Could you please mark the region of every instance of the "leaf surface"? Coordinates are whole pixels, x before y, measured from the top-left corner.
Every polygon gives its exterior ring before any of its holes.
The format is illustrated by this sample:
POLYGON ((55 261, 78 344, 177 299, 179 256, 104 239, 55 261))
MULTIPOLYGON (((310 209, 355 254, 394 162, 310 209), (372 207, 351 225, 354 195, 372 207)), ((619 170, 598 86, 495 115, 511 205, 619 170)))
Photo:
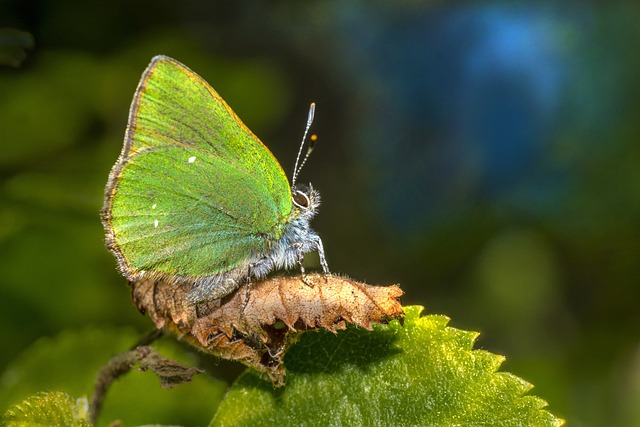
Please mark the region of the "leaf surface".
POLYGON ((405 307, 404 325, 395 320, 388 325, 375 325, 372 333, 353 326, 335 336, 325 332, 305 334, 286 355, 287 387, 275 389, 254 372, 248 371, 236 381, 227 394, 210 426, 293 425, 316 425, 339 426, 344 425, 393 426, 560 426, 565 422, 546 411, 546 401, 526 394, 533 385, 509 373, 496 372, 505 358, 482 350, 472 350, 478 334, 449 327, 447 317, 434 315, 420 317, 421 307, 405 307))
POLYGON ((87 411, 87 404, 86 399, 79 399, 75 401, 68 395, 63 392, 42 392, 31 396, 19 403, 9 408, 0 418, 0 425, 8 427, 21 427, 56 426, 79 427, 90 427, 86 419, 87 411))

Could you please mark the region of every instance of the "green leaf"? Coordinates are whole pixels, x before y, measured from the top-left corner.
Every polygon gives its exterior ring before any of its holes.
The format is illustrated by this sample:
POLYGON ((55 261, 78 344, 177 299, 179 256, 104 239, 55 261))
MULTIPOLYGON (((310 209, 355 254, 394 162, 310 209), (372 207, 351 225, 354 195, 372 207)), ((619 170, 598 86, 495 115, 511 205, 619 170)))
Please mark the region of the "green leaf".
POLYGON ((472 348, 478 333, 459 330, 447 326, 448 317, 432 315, 420 318, 421 307, 406 307, 406 317, 402 326, 397 320, 386 326, 377 325, 373 333, 353 327, 335 336, 327 332, 308 333, 286 354, 287 386, 275 390, 269 382, 252 371, 246 371, 231 387, 210 425, 217 426, 244 425, 349 425, 412 426, 416 425, 445 426, 459 425, 470 426, 560 426, 565 422, 545 410, 546 402, 539 398, 525 395, 533 385, 511 374, 497 371, 505 357, 472 348))
POLYGON ((0 425, 8 427, 64 426, 73 427, 84 427, 89 425, 86 419, 87 413, 87 403, 86 399, 79 399, 75 401, 67 394, 63 392, 43 392, 31 396, 8 409, 5 414, 0 417, 0 425))

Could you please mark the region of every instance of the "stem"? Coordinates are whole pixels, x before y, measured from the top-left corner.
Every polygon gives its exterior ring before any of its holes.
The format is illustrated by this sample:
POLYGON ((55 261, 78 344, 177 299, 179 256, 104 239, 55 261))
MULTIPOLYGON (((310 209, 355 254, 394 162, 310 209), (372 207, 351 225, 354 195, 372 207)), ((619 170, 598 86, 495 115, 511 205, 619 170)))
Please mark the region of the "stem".
POLYGON ((130 350, 119 354, 111 358, 108 363, 99 370, 94 385, 94 391, 90 402, 88 416, 89 422, 93 425, 95 425, 107 392, 111 385, 116 379, 125 374, 137 363, 147 356, 152 350, 147 345, 158 339, 162 334, 162 330, 155 330, 140 339, 130 350))

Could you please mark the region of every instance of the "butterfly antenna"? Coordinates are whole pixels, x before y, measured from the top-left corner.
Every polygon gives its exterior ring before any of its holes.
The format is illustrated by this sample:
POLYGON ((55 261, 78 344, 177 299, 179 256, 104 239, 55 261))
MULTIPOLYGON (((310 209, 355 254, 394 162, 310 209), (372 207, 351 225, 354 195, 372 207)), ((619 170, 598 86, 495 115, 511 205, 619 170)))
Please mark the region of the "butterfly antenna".
POLYGON ((292 186, 295 185, 296 180, 299 173, 309 156, 313 150, 314 145, 314 141, 312 141, 308 149, 306 154, 301 163, 299 163, 303 147, 309 130, 313 122, 315 111, 315 103, 311 103, 309 109, 307 121, 305 129, 302 140, 300 145, 295 164, 294 169, 292 180, 292 186))
POLYGON ((307 160, 311 154, 315 146, 317 136, 315 134, 311 135, 309 146, 304 158, 303 159, 298 168, 298 173, 297 171, 296 176, 306 163, 307 160))

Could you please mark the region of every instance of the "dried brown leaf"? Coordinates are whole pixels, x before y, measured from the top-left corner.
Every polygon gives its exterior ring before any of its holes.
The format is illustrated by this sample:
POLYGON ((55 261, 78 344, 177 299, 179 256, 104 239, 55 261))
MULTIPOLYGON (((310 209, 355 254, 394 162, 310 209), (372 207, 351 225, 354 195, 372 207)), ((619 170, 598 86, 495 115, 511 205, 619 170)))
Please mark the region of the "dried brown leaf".
POLYGON ((169 359, 163 357, 151 350, 146 353, 144 357, 139 360, 139 369, 142 371, 151 370, 160 380, 162 388, 172 388, 182 384, 190 382, 194 376, 202 372, 199 369, 187 367, 176 361, 169 359))
POLYGON ((144 281, 132 283, 133 300, 141 311, 148 313, 158 328, 165 327, 200 349, 223 358, 239 361, 269 375, 276 385, 282 385, 284 377, 283 356, 289 346, 303 331, 322 328, 335 332, 346 327, 347 322, 371 330, 371 323, 385 323, 404 314, 398 299, 403 293, 398 286, 379 287, 367 285, 344 277, 314 274, 303 277, 276 277, 252 284, 247 302, 246 286, 225 299, 195 304, 187 302, 188 285, 164 282, 144 281))

